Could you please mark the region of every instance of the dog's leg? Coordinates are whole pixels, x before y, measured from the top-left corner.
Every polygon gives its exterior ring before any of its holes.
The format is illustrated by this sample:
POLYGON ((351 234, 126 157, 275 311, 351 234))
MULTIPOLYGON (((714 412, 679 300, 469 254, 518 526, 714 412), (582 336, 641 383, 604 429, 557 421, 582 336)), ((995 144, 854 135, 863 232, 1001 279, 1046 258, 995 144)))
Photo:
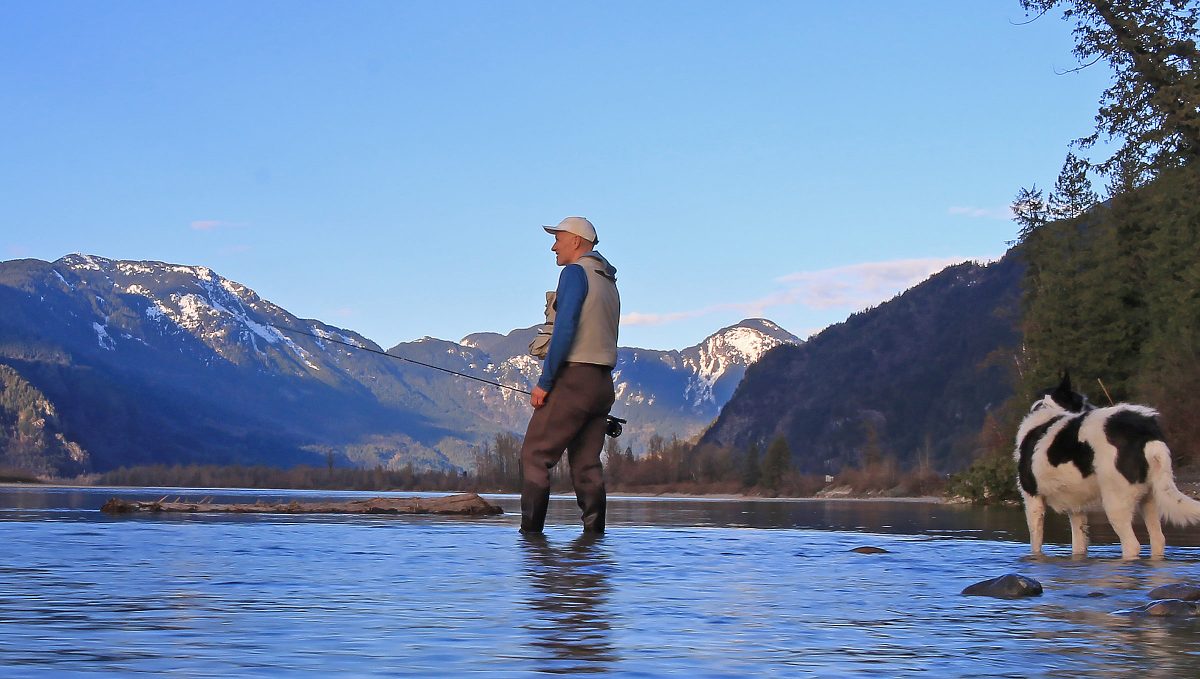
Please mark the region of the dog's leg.
POLYGON ((1122 559, 1130 560, 1140 558, 1140 545, 1132 526, 1135 500, 1122 498, 1118 499, 1113 498, 1113 493, 1104 494, 1102 502, 1108 519, 1120 540, 1122 552, 1122 559))
POLYGON ((1031 553, 1036 556, 1042 555, 1043 535, 1043 527, 1045 511, 1044 499, 1040 496, 1031 496, 1023 493, 1024 506, 1030 538, 1031 553))
POLYGON ((1072 532, 1072 556, 1086 556, 1087 552, 1089 539, 1088 534, 1088 519, 1086 513, 1080 511, 1069 513, 1072 532))
POLYGON ((1149 492, 1144 498, 1141 505, 1142 516, 1149 535, 1151 558, 1162 558, 1165 553, 1165 539, 1162 529, 1160 516, 1153 492, 1149 492))

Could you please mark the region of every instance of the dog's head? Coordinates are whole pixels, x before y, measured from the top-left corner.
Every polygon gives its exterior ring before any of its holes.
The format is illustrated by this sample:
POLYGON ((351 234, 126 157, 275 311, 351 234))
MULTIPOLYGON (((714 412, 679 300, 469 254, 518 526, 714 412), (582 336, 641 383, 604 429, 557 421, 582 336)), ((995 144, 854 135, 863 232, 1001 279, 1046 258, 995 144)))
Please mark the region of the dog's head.
POLYGON ((1047 408, 1059 411, 1074 413, 1085 412, 1094 408, 1083 394, 1073 391, 1069 374, 1070 373, 1064 370, 1060 384, 1056 387, 1043 391, 1040 398, 1034 401, 1031 407, 1031 412, 1047 408))

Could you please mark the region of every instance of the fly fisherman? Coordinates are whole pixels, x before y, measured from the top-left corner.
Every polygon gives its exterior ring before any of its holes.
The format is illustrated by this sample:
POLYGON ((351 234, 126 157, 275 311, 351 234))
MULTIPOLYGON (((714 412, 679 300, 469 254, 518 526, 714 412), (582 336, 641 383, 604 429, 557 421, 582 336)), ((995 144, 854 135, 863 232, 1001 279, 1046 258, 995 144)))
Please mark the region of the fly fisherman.
POLYGON ((557 286, 553 330, 540 379, 532 391, 531 404, 535 410, 529 422, 521 452, 523 473, 521 533, 539 533, 543 530, 550 494, 550 470, 559 462, 565 448, 585 532, 600 533, 604 531, 606 499, 601 458, 609 411, 615 400, 612 371, 616 363, 620 303, 614 267, 593 247, 599 242, 593 225, 583 217, 568 217, 555 226, 542 227, 555 238, 552 248, 558 266, 563 267, 557 286))

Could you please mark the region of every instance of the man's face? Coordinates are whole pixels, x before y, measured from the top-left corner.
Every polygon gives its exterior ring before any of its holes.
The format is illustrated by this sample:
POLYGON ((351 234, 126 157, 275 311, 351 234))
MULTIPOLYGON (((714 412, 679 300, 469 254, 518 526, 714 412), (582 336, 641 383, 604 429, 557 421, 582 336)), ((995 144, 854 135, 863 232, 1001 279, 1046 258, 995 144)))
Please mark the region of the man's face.
POLYGON ((556 262, 558 266, 564 266, 573 263, 577 257, 579 246, 580 237, 564 231, 555 232, 554 239, 554 243, 551 249, 556 255, 556 262))

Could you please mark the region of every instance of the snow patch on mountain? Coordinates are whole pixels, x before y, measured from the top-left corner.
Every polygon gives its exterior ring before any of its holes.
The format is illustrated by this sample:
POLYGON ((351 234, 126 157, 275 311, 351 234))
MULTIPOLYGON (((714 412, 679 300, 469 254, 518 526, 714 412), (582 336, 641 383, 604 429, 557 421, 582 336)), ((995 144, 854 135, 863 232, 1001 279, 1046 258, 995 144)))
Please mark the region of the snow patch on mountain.
POLYGON ((98 344, 101 348, 111 351, 116 351, 115 342, 107 331, 107 325, 102 325, 93 321, 92 326, 97 336, 98 344))
POLYGON ((52 269, 52 271, 59 280, 65 286, 70 290, 73 291, 75 290, 75 286, 67 281, 62 275, 61 273, 56 270, 52 269))
MULTIPOLYGON (((323 339, 342 342, 360 348, 368 348, 365 344, 345 334, 332 332, 315 325, 309 325, 309 332, 323 339)), ((324 344, 320 345, 324 348, 324 344)))
POLYGON ((542 362, 536 358, 530 355, 518 355, 505 360, 493 371, 499 374, 507 375, 514 372, 522 377, 525 381, 527 385, 532 385, 540 377, 542 366, 542 362))
POLYGON ((156 300, 153 300, 153 305, 146 308, 144 312, 147 318, 156 322, 161 322, 166 316, 167 308, 160 302, 156 300))
POLYGON ((111 265, 111 261, 103 258, 87 255, 80 253, 74 253, 63 258, 63 262, 69 267, 73 269, 104 271, 106 266, 111 265))
POLYGON ((216 310, 198 295, 190 293, 185 295, 171 294, 168 299, 175 306, 174 310, 168 307, 166 313, 175 323, 186 330, 193 331, 198 330, 206 317, 217 315, 216 310))
POLYGON ((116 262, 115 268, 122 273, 127 275, 150 274, 157 272, 154 268, 143 262, 126 261, 116 262))
POLYGON ((686 397, 696 406, 709 402, 716 403, 714 388, 724 376, 736 370, 739 379, 745 368, 761 359, 768 351, 784 344, 798 344, 799 340, 766 319, 748 319, 737 325, 726 328, 712 335, 699 345, 684 352, 683 364, 695 371, 687 389, 686 397))

